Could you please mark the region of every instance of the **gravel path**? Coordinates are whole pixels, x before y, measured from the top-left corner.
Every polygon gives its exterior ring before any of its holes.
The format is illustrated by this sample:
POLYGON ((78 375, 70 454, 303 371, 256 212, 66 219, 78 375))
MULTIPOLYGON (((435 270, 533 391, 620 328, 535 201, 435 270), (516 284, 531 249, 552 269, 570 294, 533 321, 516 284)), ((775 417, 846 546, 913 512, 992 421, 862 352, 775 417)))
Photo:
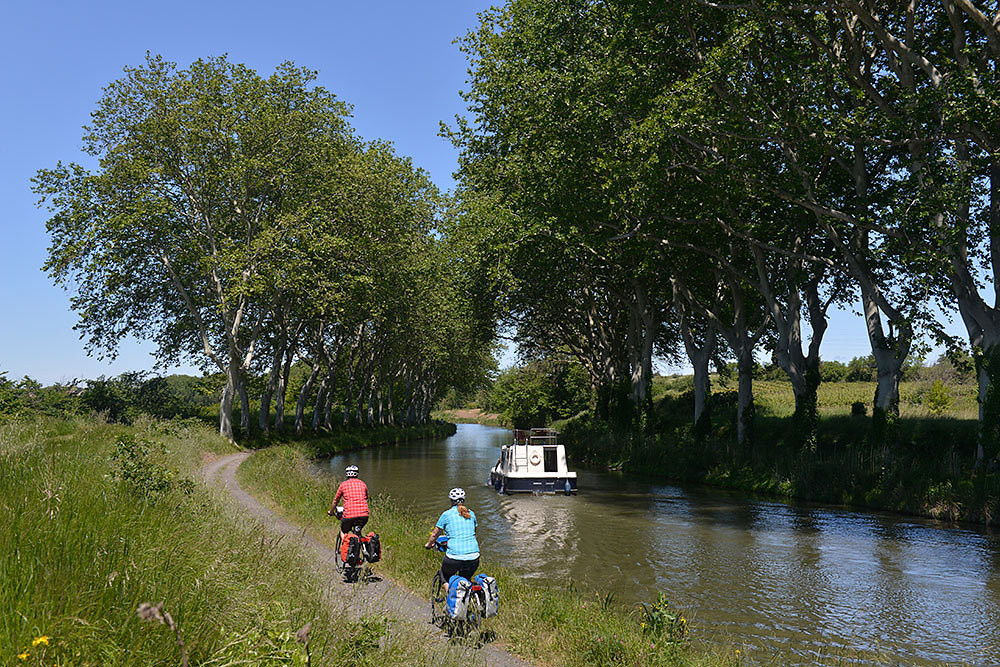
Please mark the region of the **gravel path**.
MULTIPOLYGON (((409 625, 429 641, 437 642, 453 651, 462 644, 448 643, 443 631, 429 623, 429 601, 419 598, 389 579, 363 584, 341 584, 338 576, 333 576, 329 602, 339 610, 349 609, 356 615, 382 613, 409 625)), ((243 508, 248 516, 259 522, 272 533, 283 536, 285 541, 295 545, 319 569, 335 574, 335 553, 331 546, 322 543, 307 534, 303 529, 288 522, 260 503, 240 486, 235 477, 237 467, 251 455, 248 451, 221 457, 202 468, 202 476, 211 485, 221 487, 243 508)), ((494 646, 487 645, 479 649, 467 649, 470 664, 480 663, 493 667, 526 667, 531 664, 494 646)))

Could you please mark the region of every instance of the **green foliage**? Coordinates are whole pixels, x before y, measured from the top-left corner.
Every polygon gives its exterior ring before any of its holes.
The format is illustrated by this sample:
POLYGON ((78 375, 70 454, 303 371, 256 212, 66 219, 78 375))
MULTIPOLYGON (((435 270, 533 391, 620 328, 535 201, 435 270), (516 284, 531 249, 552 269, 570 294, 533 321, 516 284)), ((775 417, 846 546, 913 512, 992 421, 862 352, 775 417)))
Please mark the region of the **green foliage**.
POLYGON ((151 455, 154 450, 158 450, 161 455, 165 452, 163 444, 138 437, 134 434, 130 433, 118 437, 110 459, 118 465, 114 472, 115 477, 121 480, 130 491, 150 501, 155 501, 170 491, 175 485, 189 495, 193 490, 193 482, 186 480, 175 481, 177 473, 152 460, 151 455))
POLYGON ((651 604, 647 603, 641 604, 639 608, 643 619, 640 625, 644 633, 650 636, 658 638, 662 641, 679 642, 687 638, 688 634, 688 626, 686 618, 671 608, 665 594, 660 592, 655 602, 651 604))
POLYGON ((821 361, 819 372, 823 383, 829 383, 840 382, 846 380, 849 371, 847 366, 841 362, 837 361, 821 361))
POLYGON ((77 413, 81 406, 77 394, 72 386, 54 385, 45 388, 38 382, 26 376, 17 382, 7 380, 5 371, 0 373, 0 422, 20 416, 34 415, 57 416, 67 416, 77 413))
POLYGON ((871 355, 861 357, 855 357, 851 359, 846 368, 846 374, 844 378, 847 382, 875 382, 877 369, 874 357, 871 355))
POLYGON ((517 428, 528 428, 548 425, 556 420, 570 417, 587 408, 590 402, 590 385, 586 372, 581 365, 559 357, 549 357, 529 362, 522 366, 513 367, 502 372, 495 381, 490 396, 490 405, 502 415, 504 423, 517 428))
POLYGON ((951 394, 945 385, 941 380, 934 380, 927 394, 927 406, 930 412, 936 415, 941 415, 947 411, 952 405, 953 401, 951 394))

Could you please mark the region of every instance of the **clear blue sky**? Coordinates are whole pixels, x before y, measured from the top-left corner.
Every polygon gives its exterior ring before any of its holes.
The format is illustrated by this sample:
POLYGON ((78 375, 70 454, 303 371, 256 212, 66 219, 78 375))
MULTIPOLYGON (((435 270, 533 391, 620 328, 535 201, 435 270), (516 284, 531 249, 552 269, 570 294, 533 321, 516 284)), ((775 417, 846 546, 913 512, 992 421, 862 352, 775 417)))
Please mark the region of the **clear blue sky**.
MULTIPOLYGON (((319 83, 354 106, 353 125, 364 138, 385 138, 429 172, 439 187, 450 189, 457 155, 449 143, 437 136, 439 120, 449 121, 464 108, 458 93, 465 81, 466 60, 452 41, 476 24, 476 14, 490 5, 482 0, 361 3, 331 2, 240 3, 184 2, 165 3, 90 2, 6 3, 0 35, 0 184, 0 367, 12 380, 26 374, 46 383, 152 368, 151 345, 127 340, 114 364, 88 357, 73 327, 77 317, 69 308, 69 296, 41 271, 48 245, 45 211, 36 208, 29 180, 36 170, 63 161, 83 161, 80 138, 104 86, 121 76, 123 66, 142 64, 147 50, 185 66, 195 59, 227 53, 232 61, 245 63, 265 74, 285 59, 319 71, 319 83)), ((827 335, 823 357, 844 360, 870 352, 860 319, 838 312, 827 335)))

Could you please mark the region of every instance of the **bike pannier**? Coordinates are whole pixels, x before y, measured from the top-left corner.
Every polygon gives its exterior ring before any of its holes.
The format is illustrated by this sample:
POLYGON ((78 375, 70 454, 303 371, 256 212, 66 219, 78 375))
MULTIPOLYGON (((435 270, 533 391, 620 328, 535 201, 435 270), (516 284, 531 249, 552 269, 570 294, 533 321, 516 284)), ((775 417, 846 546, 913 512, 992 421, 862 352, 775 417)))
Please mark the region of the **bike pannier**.
POLYGON ((482 574, 477 574, 474 578, 475 583, 481 587, 484 593, 485 601, 484 617, 490 617, 497 615, 498 609, 498 586, 495 578, 482 574))
POLYGON ((453 619, 464 619, 467 612, 472 583, 467 579, 456 574, 451 577, 449 581, 446 607, 449 617, 453 619))
POLYGON ((378 534, 374 532, 370 532, 365 538, 362 538, 362 547, 364 559, 371 563, 378 562, 381 558, 381 551, 380 540, 378 534))
POLYGON ((359 537, 352 533, 346 534, 341 546, 341 557, 347 566, 352 567, 357 567, 362 562, 361 541, 359 537))

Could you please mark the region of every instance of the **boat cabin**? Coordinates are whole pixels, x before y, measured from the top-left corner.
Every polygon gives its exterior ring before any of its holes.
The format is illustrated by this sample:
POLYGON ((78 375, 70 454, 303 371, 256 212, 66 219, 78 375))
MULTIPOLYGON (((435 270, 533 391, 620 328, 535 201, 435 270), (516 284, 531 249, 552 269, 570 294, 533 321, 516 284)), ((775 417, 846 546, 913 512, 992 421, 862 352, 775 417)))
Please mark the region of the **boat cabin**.
POLYGON ((545 428, 536 428, 528 430, 514 430, 512 443, 502 446, 499 459, 490 474, 490 484, 501 493, 575 493, 577 489, 576 473, 568 470, 565 449, 558 441, 558 431, 545 428))

